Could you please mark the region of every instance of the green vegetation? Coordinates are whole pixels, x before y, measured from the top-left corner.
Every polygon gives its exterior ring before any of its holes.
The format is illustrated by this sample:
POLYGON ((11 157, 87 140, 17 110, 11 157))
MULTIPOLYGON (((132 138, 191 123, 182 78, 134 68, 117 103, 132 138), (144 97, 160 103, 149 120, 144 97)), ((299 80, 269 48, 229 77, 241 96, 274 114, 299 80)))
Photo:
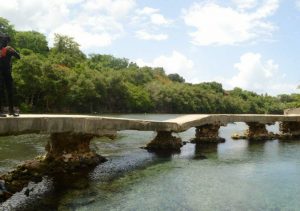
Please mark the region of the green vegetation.
POLYGON ((13 71, 19 104, 23 112, 55 112, 74 113, 113 112, 136 113, 144 112, 159 113, 282 113, 283 108, 300 106, 300 94, 272 96, 262 95, 236 88, 230 91, 225 91, 220 84, 215 82, 195 84, 185 83, 184 79, 178 74, 166 75, 162 68, 140 67, 124 58, 116 58, 110 55, 93 54, 88 56, 81 52, 78 44, 72 38, 56 34, 53 47, 49 48, 46 38, 43 34, 33 31, 18 31, 6 20, 0 17, 0 31, 9 34, 12 38, 12 45, 22 53, 22 59, 15 62, 13 71))

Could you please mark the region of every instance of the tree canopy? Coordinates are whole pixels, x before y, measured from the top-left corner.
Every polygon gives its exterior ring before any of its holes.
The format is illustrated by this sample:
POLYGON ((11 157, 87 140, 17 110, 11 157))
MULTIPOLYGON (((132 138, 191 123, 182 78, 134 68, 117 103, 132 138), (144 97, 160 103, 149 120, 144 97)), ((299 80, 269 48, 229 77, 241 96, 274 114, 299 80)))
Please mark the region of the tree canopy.
POLYGON ((12 46, 22 53, 22 59, 14 62, 13 71, 19 104, 23 112, 39 112, 90 113, 118 112, 129 113, 149 112, 156 113, 281 113, 286 108, 300 106, 300 94, 283 95, 275 96, 261 95, 238 88, 231 90, 224 90, 221 83, 213 82, 208 82, 196 84, 185 83, 184 78, 178 74, 166 74, 163 68, 141 67, 125 58, 117 58, 112 55, 94 54, 87 56, 80 50, 80 46, 73 38, 63 35, 56 34, 53 47, 49 48, 45 35, 35 31, 16 31, 13 26, 4 18, 0 18, 0 32, 9 34, 13 41, 12 46))

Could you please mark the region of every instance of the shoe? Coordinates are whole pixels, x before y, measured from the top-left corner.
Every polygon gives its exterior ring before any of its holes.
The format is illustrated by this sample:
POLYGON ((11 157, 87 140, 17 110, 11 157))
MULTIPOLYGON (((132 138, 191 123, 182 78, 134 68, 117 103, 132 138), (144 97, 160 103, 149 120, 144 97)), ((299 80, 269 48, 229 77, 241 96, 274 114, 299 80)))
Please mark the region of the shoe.
POLYGON ((9 115, 10 116, 18 117, 20 115, 18 113, 14 112, 10 112, 9 115))
POLYGON ((0 113, 0 117, 6 117, 6 114, 2 113, 0 113))

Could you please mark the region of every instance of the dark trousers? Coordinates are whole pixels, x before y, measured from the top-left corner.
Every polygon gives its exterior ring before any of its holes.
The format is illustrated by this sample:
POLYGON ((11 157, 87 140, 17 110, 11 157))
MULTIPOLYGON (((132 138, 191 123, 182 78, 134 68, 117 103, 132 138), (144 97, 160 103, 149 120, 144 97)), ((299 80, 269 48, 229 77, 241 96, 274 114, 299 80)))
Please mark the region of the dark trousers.
POLYGON ((5 101, 5 96, 4 89, 6 89, 8 100, 9 111, 11 114, 14 110, 13 105, 14 107, 13 86, 13 79, 11 73, 11 71, 6 69, 1 69, 0 72, 0 108, 2 111, 2 107, 5 101))

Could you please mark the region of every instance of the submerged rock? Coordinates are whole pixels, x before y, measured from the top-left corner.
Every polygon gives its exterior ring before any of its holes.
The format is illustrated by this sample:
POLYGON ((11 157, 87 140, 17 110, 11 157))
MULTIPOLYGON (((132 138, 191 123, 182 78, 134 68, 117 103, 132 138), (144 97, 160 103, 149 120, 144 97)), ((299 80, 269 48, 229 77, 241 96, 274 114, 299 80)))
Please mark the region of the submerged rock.
POLYGON ((231 137, 233 140, 246 139, 247 139, 246 135, 244 134, 241 135, 241 134, 234 133, 231 137))
POLYGON ((7 190, 5 186, 5 182, 4 180, 0 180, 0 202, 2 202, 6 200, 7 199, 13 195, 8 191, 7 190))
POLYGON ((203 160, 208 158, 204 155, 198 154, 197 153, 194 157, 195 160, 203 160))
MULTIPOLYGON (((35 183, 42 182, 43 176, 47 175, 52 176, 61 173, 70 173, 78 171, 82 171, 83 169, 87 169, 92 168, 101 163, 105 162, 107 160, 105 158, 93 152, 91 152, 84 154, 80 153, 80 156, 75 154, 69 154, 65 156, 58 157, 55 159, 51 158, 42 159, 39 156, 37 159, 31 160, 26 161, 20 165, 14 170, 5 174, 0 175, 0 183, 0 197, 4 200, 8 199, 13 193, 20 192, 23 188, 27 186, 30 181, 35 183), (7 187, 7 192, 5 192, 6 189, 7 187), (5 187, 4 184, 6 184, 6 188, 5 187)), ((31 190, 28 190, 24 195, 29 195, 31 190)))

